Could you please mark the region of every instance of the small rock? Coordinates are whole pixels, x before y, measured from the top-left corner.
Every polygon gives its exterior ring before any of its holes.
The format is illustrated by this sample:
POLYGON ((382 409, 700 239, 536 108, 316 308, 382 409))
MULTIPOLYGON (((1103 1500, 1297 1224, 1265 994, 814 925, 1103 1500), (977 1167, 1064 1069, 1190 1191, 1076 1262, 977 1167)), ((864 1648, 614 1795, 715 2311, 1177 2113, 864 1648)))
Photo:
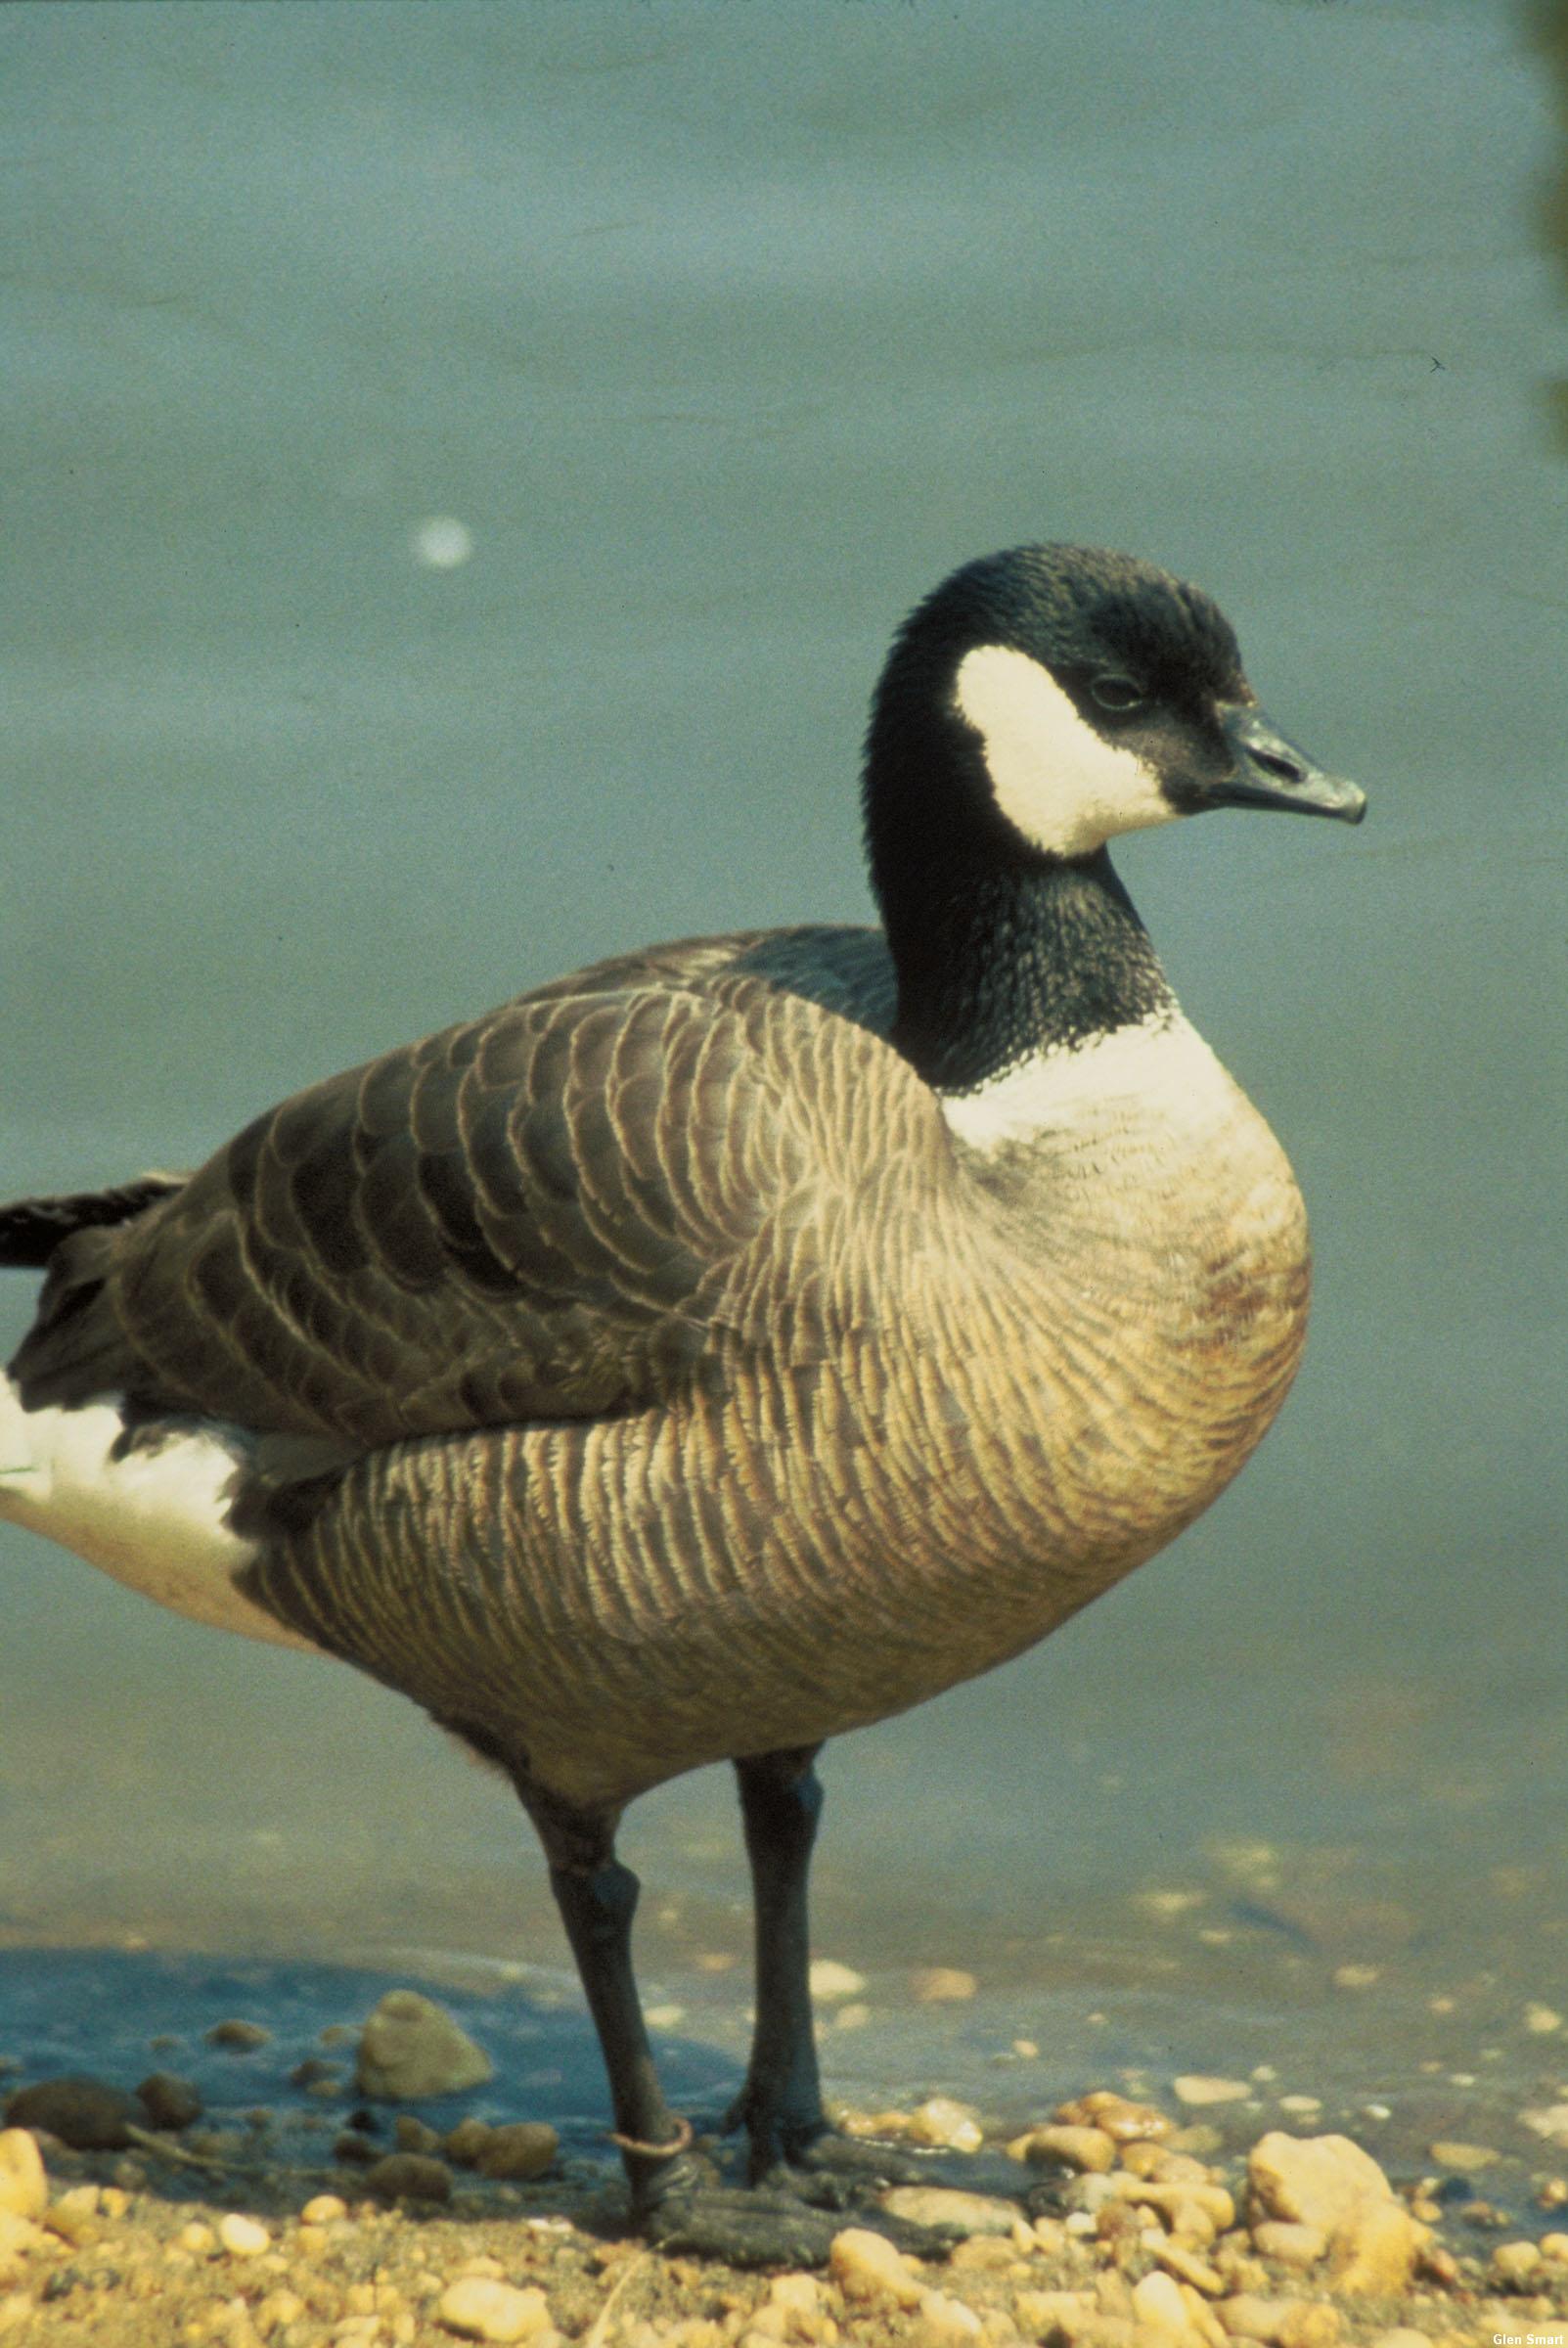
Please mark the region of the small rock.
POLYGON ((135 2092, 148 2116, 149 2124, 156 2130, 179 2131, 189 2126, 202 2116, 204 2107, 200 2093, 192 2083, 174 2074, 160 2071, 148 2075, 135 2092))
POLYGON ((300 2213, 302 2222, 316 2226, 323 2226, 345 2219, 348 2214, 347 2205, 339 2196, 330 2193, 314 2195, 304 2206, 300 2213))
POLYGON ((913 2223, 965 2235, 1010 2235, 1019 2218, 1018 2206, 1013 2202, 962 2190, 931 2186, 895 2187, 878 2197, 880 2206, 890 2214, 913 2223))
POLYGON ((1328 2237, 1320 2227, 1278 2220, 1262 2220, 1252 2227, 1253 2240, 1260 2255, 1303 2272, 1320 2262, 1327 2253, 1328 2237))
POLYGON ((1443 2167, 1468 2173, 1496 2162, 1501 2156, 1496 2149, 1482 2145, 1445 2140, 1432 2143, 1429 2148, 1431 2158, 1443 2167))
POLYGON ((864 1976, 849 1966, 829 1958, 819 1958, 812 1961, 809 1972, 809 1985, 812 1998, 825 2003, 860 1996, 867 1986, 864 1976))
POLYGON ((1520 2122, 1546 2142, 1568 2146, 1568 2101, 1548 2106, 1523 2110, 1519 2113, 1520 2122))
POLYGON ((1301 2140, 1277 2131, 1266 2134, 1252 2148, 1248 2160, 1249 2183, 1262 2214, 1319 2226, 1330 2234, 1343 2218, 1366 2199, 1392 2198, 1389 2181, 1375 2160, 1354 2142, 1338 2134, 1301 2140))
POLYGON ((1491 2278, 1498 2286, 1507 2290, 1529 2290, 1546 2263, 1539 2247, 1534 2241, 1519 2239, 1499 2245, 1493 2252, 1491 2262, 1491 2278))
POLYGON ((926 2100, 910 2114, 906 2132, 909 2141, 918 2145, 965 2151, 977 2151, 983 2141, 983 2134, 974 2111, 949 2098, 938 2096, 926 2100))
POLYGON ((1330 2279, 1335 2290, 1343 2295, 1394 2296, 1409 2285, 1429 2234, 1401 2201, 1391 2198, 1386 2202, 1368 2201, 1350 2215, 1334 2232, 1330 2239, 1330 2279))
POLYGON ((833 2280, 848 2299, 874 2302, 887 2299, 908 2310, 918 2305, 924 2287, 912 2271, 909 2263, 886 2237, 865 2229, 851 2228, 842 2231, 831 2240, 829 2265, 833 2280))
POLYGON ((234 2052, 252 2051, 270 2043, 272 2034, 266 2027, 246 2019, 234 2018, 218 2023, 205 2033, 207 2044, 234 2052))
POLYGON ((1289 2314, 1292 2303, 1268 2299, 1252 2293, 1237 2293, 1219 2301, 1214 2311, 1225 2330, 1232 2336, 1259 2341, 1272 2348, 1279 2341, 1283 2325, 1289 2314))
POLYGON ((536 2122, 515 2122, 490 2127, 472 2156, 472 2165, 480 2175, 493 2180, 528 2181, 543 2175, 555 2162, 559 2147, 558 2132, 548 2124, 536 2122))
POLYGON ((1069 2341, 1096 2324, 1098 2312, 1095 2294, 1090 2291, 1025 2289, 1016 2293, 1013 2304, 1019 2326, 1044 2341, 1058 2332, 1069 2341))
POLYGON ((1541 2236, 1540 2247, 1545 2258, 1555 2263, 1568 2264, 1568 2233, 1552 2232, 1541 2236))
POLYGON ((1113 2140, 1099 2127, 1057 2124, 1035 2127, 1008 2144, 1005 2150, 1015 2159, 1038 2165, 1053 2165, 1080 2172, 1107 2173, 1115 2165, 1117 2148, 1113 2140))
POLYGON ((447 2158, 462 2165, 472 2166, 479 2151, 491 2134, 490 2124, 474 2116, 469 2116, 457 2123, 444 2140, 443 2150, 447 2158))
POLYGON ((1400 2326, 1378 2334, 1370 2344, 1370 2348, 1434 2348, 1429 2335, 1416 2329, 1400 2326))
POLYGON ((397 2150, 433 2155, 439 2155, 444 2148, 444 2141, 440 2133, 412 2114, 398 2114, 394 2124, 394 2140, 397 2150))
POLYGON ((1180 2281, 1187 2283, 1206 2297, 1219 2297, 1225 2289, 1224 2280, 1214 2267, 1178 2240, 1162 2240, 1152 2246, 1152 2254, 1159 2265, 1180 2281))
POLYGON ((129 2128, 141 2120, 141 2108, 126 2092, 91 2077, 63 2076, 39 2082, 13 2095, 6 2104, 6 2119, 11 2126, 44 2130, 71 2148, 81 2150, 123 2149, 131 2143, 129 2128))
POLYGON ((1053 2118, 1066 2124, 1096 2126, 1109 2135, 1118 2145, 1134 2142, 1164 2138, 1170 2135, 1172 2124, 1168 2116, 1150 2105, 1135 2102, 1112 2090, 1096 2090, 1057 2108, 1053 2118))
POLYGON ((1524 2026, 1528 2032, 1538 2035, 1552 2035, 1563 2027, 1563 2015, 1556 2009, 1540 2001, 1533 2001, 1526 2005, 1524 2015, 1524 2026))
POLYGON ((981 2319, 974 2309, 953 2295, 935 2290, 927 2290, 919 2297, 918 2313, 909 2336, 918 2348, 967 2348, 979 2339, 982 2328, 981 2319))
POLYGON ((16 2127, 0 2131, 0 2210, 31 2222, 40 2218, 49 2203, 48 2177, 34 2138, 25 2128, 16 2127))
POLYGON ((361 2094, 378 2099, 409 2100, 461 2092, 485 2083, 493 2076, 491 2061, 443 2008, 412 1990, 392 1990, 382 1998, 366 2022, 357 2053, 356 2082, 361 2094))
POLYGON ((947 1966, 933 1966, 917 1969, 911 1976, 911 1989, 918 2003, 961 2002, 971 1999, 976 1995, 978 1984, 975 1974, 962 1968, 947 1966))
POLYGON ((442 2293, 434 2310, 439 2324, 458 2336, 486 2342, 511 2343, 539 2338, 554 2331, 545 2293, 533 2286, 519 2288, 487 2277, 467 2275, 449 2285, 442 2293))
POLYGON ((365 2188, 379 2198, 390 2202, 401 2198, 442 2204, 451 2198, 452 2177, 444 2162, 414 2152, 395 2152, 379 2159, 365 2170, 365 2188))
POLYGON ((217 2237, 223 2248, 233 2256, 247 2258, 257 2256, 271 2248, 271 2236, 266 2227, 254 2218, 231 2211, 220 2219, 217 2230, 217 2237))
POLYGON ((1187 2104, 1190 2110, 1208 2103, 1242 2103, 1252 2093, 1252 2082, 1247 2079, 1211 2079, 1202 2071, 1184 2071, 1180 2079, 1172 2079, 1171 2091, 1178 2102, 1187 2104))
POLYGON ((1190 2330, 1190 2317, 1177 2281, 1169 2273, 1157 2272, 1143 2276, 1134 2286, 1132 2293, 1134 2313, 1138 2323, 1165 2335, 1185 2335, 1190 2330))

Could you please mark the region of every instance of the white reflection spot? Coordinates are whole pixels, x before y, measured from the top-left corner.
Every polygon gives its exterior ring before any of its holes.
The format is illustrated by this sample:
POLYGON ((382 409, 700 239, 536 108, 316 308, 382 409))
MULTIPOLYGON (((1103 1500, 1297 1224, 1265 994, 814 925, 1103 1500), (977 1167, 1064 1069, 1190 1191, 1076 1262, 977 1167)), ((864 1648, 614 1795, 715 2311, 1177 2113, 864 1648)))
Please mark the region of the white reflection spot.
POLYGON ((469 561, 473 553, 473 539, 469 527, 459 519, 448 516, 434 516, 423 520, 412 533, 412 547, 416 560, 427 567, 444 570, 457 568, 469 561))

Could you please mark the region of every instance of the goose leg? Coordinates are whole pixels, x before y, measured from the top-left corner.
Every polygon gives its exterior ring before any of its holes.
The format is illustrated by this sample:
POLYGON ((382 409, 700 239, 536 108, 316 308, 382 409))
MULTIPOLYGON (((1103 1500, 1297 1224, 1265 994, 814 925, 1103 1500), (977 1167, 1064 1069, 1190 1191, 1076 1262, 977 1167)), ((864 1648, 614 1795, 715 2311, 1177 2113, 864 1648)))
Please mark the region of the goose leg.
POLYGON ((737 1760, 737 1773, 754 1895, 756 2021, 746 2082, 726 2119, 728 2129, 744 2125, 749 2139, 749 2171, 753 2184, 787 2173, 795 2190, 832 2206, 843 2206, 872 2185, 925 2180, 920 2164, 874 2144, 843 2138, 831 2128, 823 2106, 809 1982, 808 1872, 824 1798, 814 1765, 820 1744, 737 1760))

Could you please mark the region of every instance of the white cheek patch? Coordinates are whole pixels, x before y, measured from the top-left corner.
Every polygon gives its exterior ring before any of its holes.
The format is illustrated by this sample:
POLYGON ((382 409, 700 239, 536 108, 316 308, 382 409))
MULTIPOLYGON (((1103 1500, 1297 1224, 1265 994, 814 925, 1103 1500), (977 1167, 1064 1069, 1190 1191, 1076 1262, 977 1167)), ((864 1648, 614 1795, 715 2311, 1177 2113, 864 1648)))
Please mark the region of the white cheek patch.
POLYGON ((256 1556, 256 1547, 229 1529, 229 1505, 237 1480, 248 1462, 248 1448, 238 1430, 196 1429, 115 1459, 113 1452, 124 1425, 112 1397, 70 1409, 51 1406, 28 1412, 9 1379, 0 1372, 0 1516, 37 1532, 166 1607, 192 1619, 273 1643, 308 1647, 243 1595, 235 1578, 256 1556))
POLYGON ((1043 665, 1010 646, 983 645, 966 654, 956 677, 956 707, 980 737, 997 803, 1013 827, 1041 850, 1068 857, 1091 853, 1115 835, 1171 821, 1179 812, 1164 796, 1153 769, 1131 752, 1102 739, 1079 713, 1068 695, 1043 665))

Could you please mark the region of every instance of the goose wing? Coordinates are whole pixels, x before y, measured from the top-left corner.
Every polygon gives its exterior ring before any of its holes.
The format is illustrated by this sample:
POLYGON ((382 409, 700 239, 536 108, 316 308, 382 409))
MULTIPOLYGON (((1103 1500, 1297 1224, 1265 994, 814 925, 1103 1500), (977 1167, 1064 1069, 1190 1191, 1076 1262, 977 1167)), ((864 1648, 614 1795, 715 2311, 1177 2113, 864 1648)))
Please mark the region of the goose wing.
POLYGON ((822 950, 816 966, 799 933, 770 959, 757 940, 717 941, 584 973, 310 1088, 256 1120, 185 1184, 119 1227, 82 1229, 56 1251, 37 1322, 13 1366, 29 1405, 123 1390, 146 1409, 190 1409, 262 1429, 333 1436, 357 1446, 522 1419, 582 1417, 644 1406, 699 1379, 725 1383, 738 1356, 761 1347, 783 1360, 819 1360, 868 1300, 847 1294, 834 1226, 884 1162, 866 1124, 866 1095, 906 1078, 915 1116, 930 1100, 876 1032, 854 1018, 856 949, 822 950))

